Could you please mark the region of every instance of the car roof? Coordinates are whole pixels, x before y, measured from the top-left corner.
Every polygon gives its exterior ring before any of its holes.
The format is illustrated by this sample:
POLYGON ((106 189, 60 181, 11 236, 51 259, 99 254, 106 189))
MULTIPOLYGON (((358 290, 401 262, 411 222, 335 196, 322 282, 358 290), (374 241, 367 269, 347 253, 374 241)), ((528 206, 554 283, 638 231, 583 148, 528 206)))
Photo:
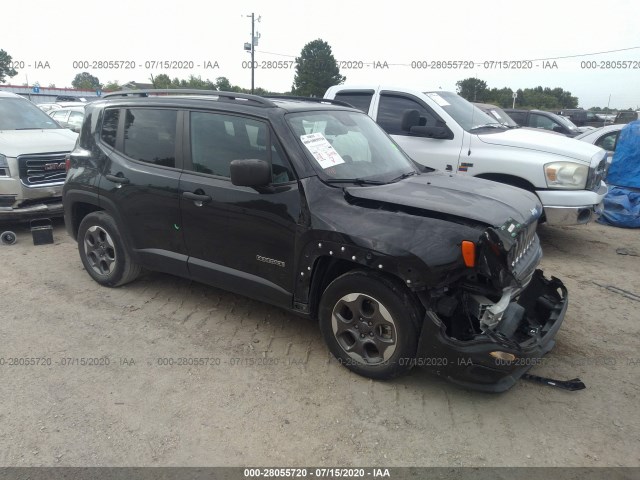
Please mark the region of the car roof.
POLYGON ((76 106, 68 106, 53 110, 51 110, 57 112, 64 111, 75 111, 84 112, 85 110, 85 105, 80 105, 76 106))
POLYGON ((125 91, 106 95, 103 99, 91 103, 98 107, 119 106, 162 106, 200 108, 211 108, 230 111, 256 114, 262 112, 261 116, 266 116, 275 108, 283 110, 287 113, 318 110, 345 110, 362 112, 341 102, 319 98, 312 98, 281 96, 267 96, 263 97, 255 95, 241 94, 234 92, 203 91, 193 90, 140 90, 136 91, 125 91))
POLYGON ((592 135, 596 136, 618 130, 620 130, 626 126, 626 124, 612 124, 614 125, 609 125, 586 131, 586 132, 582 133, 574 138, 579 140, 587 137, 592 135))
POLYGON ((11 92, 6 92, 0 91, 0 97, 13 98, 20 98, 25 100, 29 100, 24 97, 11 92))

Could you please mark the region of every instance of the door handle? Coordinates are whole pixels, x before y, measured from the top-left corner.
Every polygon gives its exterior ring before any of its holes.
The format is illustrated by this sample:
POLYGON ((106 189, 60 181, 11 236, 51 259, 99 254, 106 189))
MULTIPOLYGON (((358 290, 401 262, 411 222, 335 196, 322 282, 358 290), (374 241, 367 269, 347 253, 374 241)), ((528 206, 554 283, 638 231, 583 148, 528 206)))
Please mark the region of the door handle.
POLYGON ((200 207, 203 202, 207 202, 211 201, 211 196, 203 194, 200 194, 192 192, 183 192, 182 194, 184 198, 195 201, 200 203, 200 207))
POLYGON ((120 184, 127 184, 130 182, 129 179, 121 175, 116 175, 109 174, 105 175, 105 178, 112 182, 120 184))

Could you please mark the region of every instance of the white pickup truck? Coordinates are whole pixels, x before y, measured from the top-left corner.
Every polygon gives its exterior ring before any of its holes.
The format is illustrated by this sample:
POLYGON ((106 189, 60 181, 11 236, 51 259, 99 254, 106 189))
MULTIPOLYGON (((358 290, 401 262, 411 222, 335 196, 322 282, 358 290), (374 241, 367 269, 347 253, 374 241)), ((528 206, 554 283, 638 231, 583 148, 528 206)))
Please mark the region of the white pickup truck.
POLYGON ((544 208, 543 220, 552 225, 583 224, 595 219, 602 211, 602 201, 608 190, 603 180, 606 164, 606 152, 600 148, 570 138, 527 129, 506 127, 455 93, 443 91, 421 92, 403 88, 378 86, 351 86, 339 85, 328 89, 323 98, 343 101, 367 113, 397 142, 414 161, 435 169, 483 178, 516 186, 536 193, 544 208))

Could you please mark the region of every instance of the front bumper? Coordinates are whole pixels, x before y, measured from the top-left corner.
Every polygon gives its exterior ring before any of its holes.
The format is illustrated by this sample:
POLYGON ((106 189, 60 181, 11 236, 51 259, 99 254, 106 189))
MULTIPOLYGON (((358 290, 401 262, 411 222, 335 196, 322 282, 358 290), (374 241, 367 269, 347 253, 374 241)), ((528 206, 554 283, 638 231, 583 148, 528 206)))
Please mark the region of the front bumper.
POLYGON ((23 207, 0 207, 0 222, 7 221, 22 221, 42 217, 53 217, 62 216, 63 212, 63 205, 61 201, 57 201, 50 203, 46 203, 31 205, 23 207))
POLYGON ((541 363, 541 358, 554 347, 556 334, 564 319, 568 304, 568 296, 566 288, 560 280, 553 278, 549 280, 544 277, 541 270, 536 270, 530 283, 519 296, 517 302, 525 308, 525 317, 520 328, 530 331, 528 339, 519 343, 494 335, 480 335, 470 341, 460 341, 447 336, 444 325, 435 312, 427 310, 419 344, 416 365, 423 366, 434 373, 462 386, 488 392, 502 392, 513 386, 518 379, 532 367, 541 363), (513 360, 504 360, 490 355, 491 352, 503 352, 502 356, 513 355, 513 360))
POLYGON ((566 190, 551 191, 553 190, 536 191, 543 205, 545 218, 548 225, 572 225, 585 224, 595 220, 603 213, 603 201, 608 191, 606 184, 603 181, 596 191, 580 190, 576 191, 566 190))

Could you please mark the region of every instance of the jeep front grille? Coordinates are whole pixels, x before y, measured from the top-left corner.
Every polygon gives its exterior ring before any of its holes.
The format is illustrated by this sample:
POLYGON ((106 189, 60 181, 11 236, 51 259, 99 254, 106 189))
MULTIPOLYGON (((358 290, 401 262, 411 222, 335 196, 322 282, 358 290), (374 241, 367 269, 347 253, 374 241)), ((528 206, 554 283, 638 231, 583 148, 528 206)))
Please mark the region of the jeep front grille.
POLYGON ((22 183, 28 187, 33 187, 62 184, 66 177, 65 160, 66 152, 54 153, 31 155, 22 155, 17 157, 20 177, 22 183))
POLYGON ((509 252, 508 261, 512 268, 516 268, 518 264, 527 254, 533 246, 537 245, 536 234, 537 223, 535 221, 528 226, 522 229, 517 235, 515 243, 509 252))

